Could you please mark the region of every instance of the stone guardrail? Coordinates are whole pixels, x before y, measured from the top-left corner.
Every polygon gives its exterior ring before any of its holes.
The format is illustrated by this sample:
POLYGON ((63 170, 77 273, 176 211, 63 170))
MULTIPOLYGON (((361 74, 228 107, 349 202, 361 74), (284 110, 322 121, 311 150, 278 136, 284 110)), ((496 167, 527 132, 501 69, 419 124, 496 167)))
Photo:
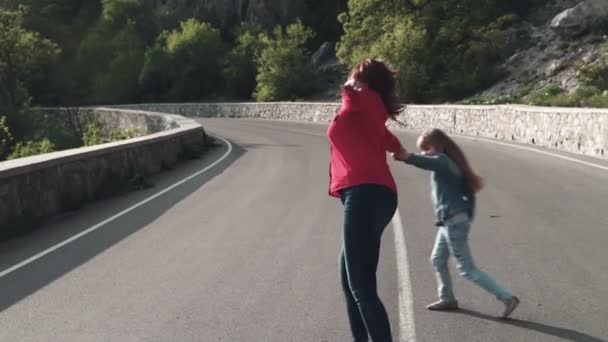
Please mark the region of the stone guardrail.
MULTIPOLYGON (((400 124, 390 123, 394 127, 399 127, 420 131, 436 127, 451 133, 491 138, 523 143, 601 158, 608 159, 608 109, 540 107, 517 105, 497 105, 479 106, 457 105, 409 105, 398 118, 400 124)), ((321 122, 330 122, 341 106, 337 103, 319 103, 284 102, 280 103, 187 103, 165 104, 142 104, 123 106, 127 108, 134 108, 178 114, 186 116, 209 117, 258 118, 321 122)))
POLYGON ((140 111, 103 108, 86 108, 107 130, 130 128, 139 128, 146 136, 94 146, 62 151, 19 159, 0 162, 0 238, 16 234, 56 214, 78 208, 86 202, 114 195, 131 186, 132 181, 152 175, 172 166, 189 153, 201 150, 207 141, 207 136, 202 126, 194 121, 175 114, 163 114, 140 111))
MULTIPOLYGON (((331 121, 340 107, 340 103, 208 103, 140 104, 91 109, 108 129, 140 128, 146 136, 129 140, 4 162, 0 163, 0 236, 19 227, 80 206, 87 201, 106 196, 136 173, 144 175, 153 174, 177 162, 179 156, 192 146, 199 145, 207 139, 204 129, 197 123, 182 116, 205 117, 255 118, 305 121, 326 123, 331 121)), ((452 133, 492 138, 524 143, 602 158, 608 158, 608 109, 537 107, 514 105, 482 106, 448 105, 409 105, 392 126, 420 131, 437 127, 452 133)))

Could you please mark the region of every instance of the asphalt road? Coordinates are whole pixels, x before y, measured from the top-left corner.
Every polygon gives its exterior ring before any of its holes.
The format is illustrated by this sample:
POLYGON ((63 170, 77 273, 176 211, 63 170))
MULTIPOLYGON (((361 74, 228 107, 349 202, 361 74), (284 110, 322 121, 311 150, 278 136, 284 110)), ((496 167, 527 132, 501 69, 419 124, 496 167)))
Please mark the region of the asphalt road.
MULTIPOLYGON (((90 205, 78 212, 60 217, 31 235, 0 244, 0 341, 349 341, 347 322, 338 279, 337 264, 342 209, 338 201, 328 197, 328 148, 323 125, 269 121, 211 119, 202 121, 208 131, 229 140, 203 157, 152 179, 155 187, 90 205), (150 196, 206 168, 209 168, 149 201, 150 196), (85 230, 84 235, 51 251, 54 246, 85 230)), ((523 303, 508 322, 493 319, 503 309, 495 299, 461 279, 454 270, 456 292, 464 311, 449 313, 430 313, 424 307, 436 297, 434 276, 428 260, 435 234, 427 173, 399 164, 391 163, 399 188, 401 225, 395 224, 384 234, 378 287, 391 317, 395 342, 400 334, 421 341, 608 341, 608 170, 533 151, 476 140, 458 138, 488 185, 479 198, 478 216, 472 231, 472 248, 478 264, 521 297, 523 303)), ((398 132, 405 145, 413 148, 415 133, 398 132)), ((608 162, 558 153, 565 156, 606 167, 608 162)))

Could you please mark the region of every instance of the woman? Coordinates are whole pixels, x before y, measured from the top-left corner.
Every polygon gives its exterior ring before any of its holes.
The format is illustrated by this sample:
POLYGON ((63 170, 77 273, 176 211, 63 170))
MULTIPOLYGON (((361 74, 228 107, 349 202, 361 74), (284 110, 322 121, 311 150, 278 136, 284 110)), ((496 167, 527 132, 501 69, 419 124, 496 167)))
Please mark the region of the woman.
POLYGON ((397 116, 402 108, 396 92, 396 73, 388 64, 378 59, 368 59, 353 68, 349 78, 342 91, 343 106, 329 127, 328 134, 331 148, 330 157, 330 195, 341 198, 344 209, 344 218, 342 244, 339 260, 342 286, 346 297, 348 316, 354 341, 368 341, 368 337, 375 342, 391 341, 391 332, 389 320, 385 308, 377 294, 376 283, 376 271, 379 259, 381 236, 385 228, 391 220, 397 207, 397 188, 387 162, 387 151, 399 155, 408 154, 399 141, 385 126, 387 119, 397 116))

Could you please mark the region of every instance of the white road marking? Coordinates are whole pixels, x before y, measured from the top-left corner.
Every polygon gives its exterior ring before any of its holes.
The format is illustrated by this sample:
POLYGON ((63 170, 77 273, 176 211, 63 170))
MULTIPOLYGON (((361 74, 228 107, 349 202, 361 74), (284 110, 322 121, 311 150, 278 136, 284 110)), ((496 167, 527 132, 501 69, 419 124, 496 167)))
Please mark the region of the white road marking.
POLYGON ((125 215, 130 212, 172 190, 190 180, 210 170, 228 157, 232 153, 233 145, 227 140, 220 137, 216 137, 224 142, 228 147, 227 151, 217 160, 208 166, 162 190, 153 195, 122 211, 85 230, 53 246, 22 261, 15 265, 0 272, 0 278, 4 277, 9 274, 22 268, 27 265, 32 263, 82 237, 125 215))
POLYGON ((480 137, 460 135, 454 135, 463 138, 473 140, 477 140, 493 144, 505 146, 522 150, 529 151, 558 158, 591 167, 597 168, 603 170, 608 171, 608 166, 598 164, 589 162, 574 158, 538 149, 497 141, 490 139, 480 137))
POLYGON ((401 217, 398 209, 397 209, 392 220, 396 253, 397 270, 398 274, 399 304, 399 342, 416 342, 416 337, 413 304, 413 295, 410 277, 409 265, 403 227, 401 217))

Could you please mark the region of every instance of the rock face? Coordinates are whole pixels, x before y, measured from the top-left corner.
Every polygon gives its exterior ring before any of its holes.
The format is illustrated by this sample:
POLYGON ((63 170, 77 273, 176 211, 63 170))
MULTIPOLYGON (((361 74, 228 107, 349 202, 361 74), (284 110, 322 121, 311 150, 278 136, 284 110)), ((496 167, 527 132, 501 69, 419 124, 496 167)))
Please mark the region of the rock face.
POLYGON ((318 77, 315 94, 310 98, 316 100, 325 100, 339 98, 340 94, 341 85, 346 79, 348 72, 348 67, 340 63, 336 57, 336 44, 333 42, 324 42, 315 53, 314 52, 311 58, 311 63, 315 70, 318 77))
POLYGON ((499 81, 478 95, 483 99, 495 99, 508 96, 528 98, 548 86, 558 86, 563 90, 569 93, 575 92, 579 85, 577 77, 580 65, 596 65, 608 63, 608 37, 589 30, 594 21, 608 18, 608 0, 588 0, 583 2, 579 0, 554 0, 534 11, 523 23, 519 25, 519 29, 523 34, 525 44, 501 65, 501 70, 505 76, 499 81))
POLYGON ((324 42, 319 48, 312 56, 312 63, 316 68, 322 64, 327 62, 332 59, 335 59, 335 54, 336 44, 331 42, 324 42))
POLYGON ((270 28, 278 24, 287 24, 291 18, 291 9, 292 5, 289 0, 143 0, 150 6, 152 6, 162 13, 169 14, 175 13, 179 14, 183 13, 189 16, 195 15, 224 27, 243 21, 259 24, 266 28, 270 28))
POLYGON ((605 19, 608 15, 608 1, 604 0, 587 0, 580 3, 576 6, 568 9, 560 13, 554 17, 551 23, 551 27, 556 30, 561 34, 568 37, 576 37, 584 32, 593 24, 600 20, 605 19))

